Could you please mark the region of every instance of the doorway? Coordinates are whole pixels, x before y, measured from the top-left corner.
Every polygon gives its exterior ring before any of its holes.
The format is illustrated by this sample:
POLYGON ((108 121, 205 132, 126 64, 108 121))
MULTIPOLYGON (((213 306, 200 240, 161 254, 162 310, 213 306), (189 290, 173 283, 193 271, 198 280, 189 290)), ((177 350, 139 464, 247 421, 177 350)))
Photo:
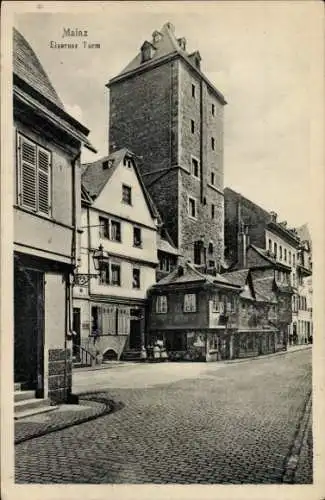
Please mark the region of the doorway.
POLYGON ((130 327, 129 348, 132 349, 140 349, 142 344, 141 327, 141 319, 142 311, 140 310, 135 309, 131 309, 130 314, 130 327))
POLYGON ((74 306, 73 311, 73 333, 74 331, 73 340, 73 356, 77 359, 75 360, 80 361, 80 348, 81 340, 80 333, 81 321, 80 308, 75 308, 74 306))
POLYGON ((14 382, 24 382, 26 388, 33 389, 37 389, 37 395, 43 397, 44 355, 44 273, 37 271, 24 268, 15 265, 14 270, 14 382))

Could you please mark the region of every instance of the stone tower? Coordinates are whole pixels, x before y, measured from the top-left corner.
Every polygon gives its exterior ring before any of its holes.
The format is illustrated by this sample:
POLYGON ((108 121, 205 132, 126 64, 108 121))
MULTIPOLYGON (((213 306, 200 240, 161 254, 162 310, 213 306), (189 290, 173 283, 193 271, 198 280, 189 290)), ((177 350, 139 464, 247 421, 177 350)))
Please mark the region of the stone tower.
POLYGON ((224 235, 223 160, 223 108, 227 101, 201 71, 201 58, 198 51, 187 53, 185 38, 177 38, 172 23, 166 23, 161 30, 153 32, 151 40, 143 43, 138 54, 119 75, 111 79, 107 85, 110 91, 109 122, 109 142, 110 152, 126 146, 141 158, 140 170, 145 184, 163 217, 170 235, 184 257, 199 265, 216 266, 223 262, 224 235))

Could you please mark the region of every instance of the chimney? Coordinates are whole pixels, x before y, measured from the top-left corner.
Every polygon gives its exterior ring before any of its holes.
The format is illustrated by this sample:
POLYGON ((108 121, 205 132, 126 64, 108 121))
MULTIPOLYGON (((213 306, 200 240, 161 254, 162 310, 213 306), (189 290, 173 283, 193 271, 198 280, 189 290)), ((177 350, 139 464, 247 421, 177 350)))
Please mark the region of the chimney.
POLYGON ((237 261, 240 268, 243 269, 247 267, 247 248, 249 244, 249 242, 248 227, 241 223, 240 228, 238 235, 238 239, 237 246, 238 250, 237 261))
POLYGON ((183 36, 182 38, 177 39, 178 43, 182 50, 186 51, 186 40, 183 36))
POLYGON ((175 28, 173 24, 169 22, 167 22, 166 24, 165 22, 164 28, 166 28, 172 32, 174 35, 175 31, 175 28))
POLYGON ((277 213, 273 211, 271 211, 270 214, 271 218, 271 222, 276 223, 277 221, 277 213))

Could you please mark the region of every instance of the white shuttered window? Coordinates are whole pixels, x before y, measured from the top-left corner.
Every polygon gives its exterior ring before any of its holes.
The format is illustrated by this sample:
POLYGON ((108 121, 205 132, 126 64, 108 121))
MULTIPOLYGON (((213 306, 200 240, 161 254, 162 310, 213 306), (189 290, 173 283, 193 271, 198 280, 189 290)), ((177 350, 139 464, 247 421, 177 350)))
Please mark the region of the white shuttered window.
POLYGON ((51 153, 19 134, 18 139, 18 201, 19 205, 33 211, 47 216, 51 216, 51 153))

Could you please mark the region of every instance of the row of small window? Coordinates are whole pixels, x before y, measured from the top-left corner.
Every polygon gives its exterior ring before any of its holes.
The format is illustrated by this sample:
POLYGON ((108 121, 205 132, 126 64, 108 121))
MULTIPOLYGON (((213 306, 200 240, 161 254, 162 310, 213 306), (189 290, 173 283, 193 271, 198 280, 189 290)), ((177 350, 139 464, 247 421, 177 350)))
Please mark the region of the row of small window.
MULTIPOLYGON (((122 241, 121 236, 121 225, 120 221, 103 217, 99 217, 99 234, 101 238, 105 238, 113 241, 120 242, 122 241)), ((141 228, 137 227, 133 227, 133 246, 138 247, 142 247, 142 235, 141 228)))
MULTIPOLYGON (((183 311, 184 312, 196 312, 197 308, 196 294, 184 294, 183 311)), ((167 313, 168 309, 168 305, 167 296, 163 295, 156 297, 156 313, 165 314, 167 313)))
POLYGON ((275 242, 272 243, 272 241, 270 238, 268 241, 268 250, 274 254, 276 259, 282 260, 285 262, 289 261, 288 262, 289 265, 291 265, 291 262, 294 267, 296 264, 296 257, 295 253, 291 253, 291 250, 287 251, 287 248, 283 248, 275 242))
MULTIPOLYGON (((192 84, 192 97, 195 98, 196 98, 196 85, 194 84, 192 84)), ((215 116, 215 104, 213 103, 211 103, 211 112, 212 116, 215 116)))
MULTIPOLYGON (((196 219, 197 217, 197 202, 196 198, 188 196, 188 213, 191 218, 196 219)), ((213 204, 211 204, 211 210, 210 215, 211 213, 211 219, 215 219, 215 205, 213 204)))
POLYGON ((298 320, 298 325, 296 325, 297 330, 296 333, 299 334, 304 334, 308 335, 312 334, 312 323, 308 321, 302 320, 298 320))
MULTIPOLYGON (((221 293, 214 295, 212 303, 212 312, 218 312, 223 315, 226 311, 231 312, 235 311, 236 307, 236 301, 235 296, 224 297, 221 293)), ((183 312, 197 312, 197 298, 196 294, 184 294, 183 305, 183 312)), ((168 312, 168 299, 166 295, 156 296, 156 313, 165 314, 168 312)))
MULTIPOLYGON (((104 264, 100 272, 99 280, 100 284, 104 285, 121 286, 121 264, 109 262, 104 264)), ((132 289, 141 289, 140 274, 140 269, 135 267, 132 270, 132 289)))
POLYGON ((293 295, 292 300, 292 310, 295 312, 299 311, 297 310, 302 310, 306 311, 308 310, 307 305, 307 301, 306 297, 298 295, 293 295))
MULTIPOLYGON (((198 159, 192 156, 191 159, 191 173, 195 178, 199 179, 201 178, 200 163, 198 159)), ((214 186, 215 184, 215 173, 213 172, 211 172, 210 177, 210 184, 214 186)))

